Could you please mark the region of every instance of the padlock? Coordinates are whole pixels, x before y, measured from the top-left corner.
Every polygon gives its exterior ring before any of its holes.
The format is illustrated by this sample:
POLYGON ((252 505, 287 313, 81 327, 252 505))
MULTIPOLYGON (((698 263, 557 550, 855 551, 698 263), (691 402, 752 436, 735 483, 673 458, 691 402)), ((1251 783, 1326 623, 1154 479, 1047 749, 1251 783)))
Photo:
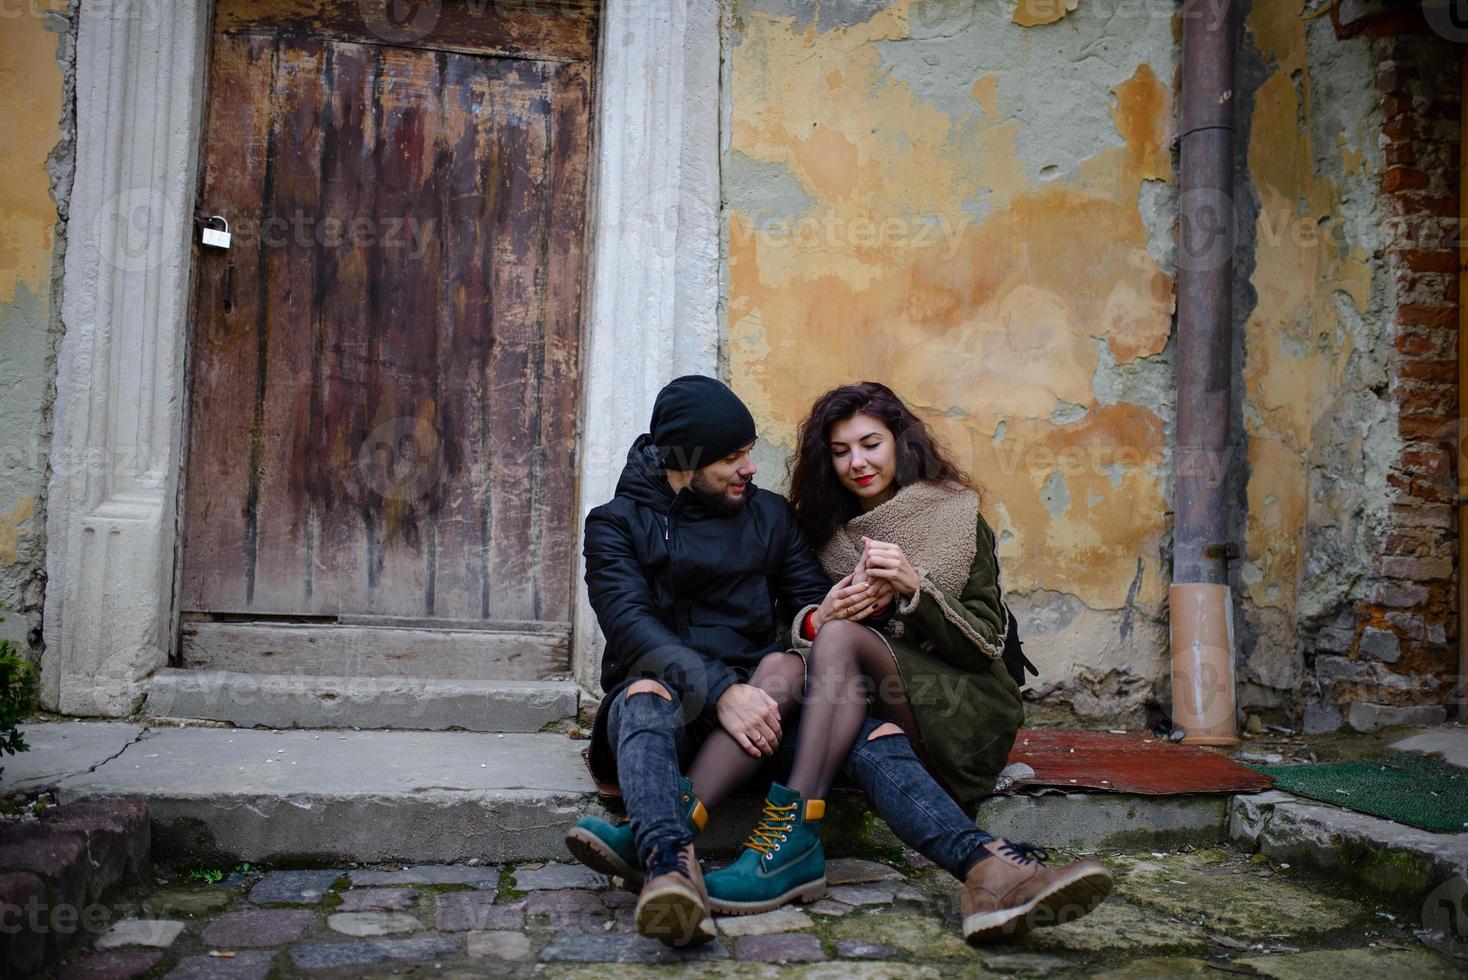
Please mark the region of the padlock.
POLYGON ((202 245, 226 250, 231 247, 232 236, 229 230, 227 220, 221 216, 216 215, 209 218, 205 223, 202 234, 202 245), (222 231, 210 226, 217 221, 224 226, 222 231))

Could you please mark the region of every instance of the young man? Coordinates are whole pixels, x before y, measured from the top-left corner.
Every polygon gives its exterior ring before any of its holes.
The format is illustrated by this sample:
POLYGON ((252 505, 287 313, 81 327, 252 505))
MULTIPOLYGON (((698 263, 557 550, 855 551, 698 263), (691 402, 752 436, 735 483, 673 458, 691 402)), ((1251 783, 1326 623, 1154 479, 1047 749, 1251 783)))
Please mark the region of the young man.
MULTIPOLYGON (((804 663, 788 649, 777 627, 776 600, 800 622, 791 629, 808 640, 831 618, 862 620, 889 603, 891 593, 876 583, 837 589, 827 581, 784 498, 753 486, 754 419, 735 395, 714 379, 687 375, 670 383, 656 398, 650 433, 635 441, 613 500, 591 511, 587 519, 584 551, 590 600, 607 640, 600 683, 606 691, 594 727, 590 761, 598 780, 619 782, 631 824, 617 827, 597 818, 583 817, 567 835, 567 847, 583 864, 643 884, 636 910, 637 930, 674 946, 707 941, 715 936, 708 895, 691 842, 715 802, 750 776, 778 748, 796 741, 791 721, 802 706, 841 692, 805 691, 804 663)), ((971 943, 987 942, 1084 914, 1110 889, 1110 875, 1095 861, 1048 869, 1031 846, 995 839, 980 830, 932 779, 899 729, 870 717, 851 746, 832 746, 845 755, 842 766, 900 838, 964 882, 965 936, 971 943)), ((725 911, 757 910, 824 893, 824 857, 818 836, 825 804, 775 784, 744 855, 715 884, 725 911)))
POLYGON ((584 549, 589 597, 607 641, 601 676, 604 697, 593 729, 592 768, 599 778, 620 783, 631 829, 585 817, 567 836, 568 847, 586 864, 644 882, 636 912, 638 930, 674 946, 707 941, 714 935, 705 888, 691 842, 707 817, 692 785, 706 798, 732 790, 794 733, 788 723, 800 698, 804 667, 779 635, 774 602, 785 603, 790 614, 824 600, 831 588, 783 498, 750 482, 757 470, 750 456, 756 436, 753 416, 729 388, 712 378, 686 375, 668 384, 656 398, 650 432, 634 443, 613 500, 589 512, 584 549), (680 775, 698 755, 691 782, 680 775))

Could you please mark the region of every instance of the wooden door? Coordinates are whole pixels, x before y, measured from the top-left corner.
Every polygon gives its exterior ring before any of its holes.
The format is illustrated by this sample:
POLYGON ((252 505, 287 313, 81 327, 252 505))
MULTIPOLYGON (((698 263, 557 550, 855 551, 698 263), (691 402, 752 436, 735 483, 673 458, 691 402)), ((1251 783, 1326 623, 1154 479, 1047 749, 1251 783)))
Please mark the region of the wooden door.
POLYGON ((227 252, 197 245, 180 572, 181 652, 185 664, 229 669, 526 678, 564 673, 572 596, 574 469, 591 88, 597 18, 594 4, 443 0, 429 32, 370 23, 373 0, 220 0, 216 11, 198 212, 227 218, 235 239, 227 252))

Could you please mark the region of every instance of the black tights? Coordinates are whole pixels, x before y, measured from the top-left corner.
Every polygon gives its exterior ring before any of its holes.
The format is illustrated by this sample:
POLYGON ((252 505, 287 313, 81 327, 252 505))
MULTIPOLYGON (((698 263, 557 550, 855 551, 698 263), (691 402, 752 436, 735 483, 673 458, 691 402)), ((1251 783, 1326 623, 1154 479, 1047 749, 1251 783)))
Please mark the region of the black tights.
POLYGON ((807 682, 790 787, 806 799, 823 799, 870 713, 874 718, 900 726, 919 751, 916 726, 897 664, 885 640, 871 629, 856 622, 837 620, 823 624, 807 657, 807 682))
MULTIPOLYGON (((709 809, 752 776, 766 760, 766 756, 752 757, 721 727, 716 727, 700 747, 687 773, 698 799, 709 809)), ((794 735, 796 719, 800 713, 805 667, 800 657, 793 654, 779 652, 765 655, 747 683, 761 689, 776 701, 781 723, 781 739, 794 735)))
MULTIPOLYGON (((789 653, 772 653, 763 658, 748 683, 765 691, 776 701, 781 721, 781 738, 797 737, 796 755, 788 786, 807 799, 823 799, 869 713, 874 718, 899 725, 922 757, 922 748, 897 664, 884 638, 869 628, 850 621, 836 620, 824 624, 805 660, 789 653)), ((722 727, 716 727, 700 748, 687 772, 696 796, 710 809, 753 775, 766 759, 751 757, 722 727)))

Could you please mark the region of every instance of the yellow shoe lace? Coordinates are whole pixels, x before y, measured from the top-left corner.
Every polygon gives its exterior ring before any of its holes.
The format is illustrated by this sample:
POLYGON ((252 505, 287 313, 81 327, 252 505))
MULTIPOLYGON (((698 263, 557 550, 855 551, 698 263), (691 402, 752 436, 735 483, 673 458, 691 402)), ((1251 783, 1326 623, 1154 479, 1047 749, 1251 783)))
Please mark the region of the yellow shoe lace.
POLYGON ((764 808, 764 817, 751 833, 743 847, 755 850, 766 856, 770 856, 793 827, 795 813, 799 806, 798 802, 783 806, 777 805, 767 799, 764 808))

